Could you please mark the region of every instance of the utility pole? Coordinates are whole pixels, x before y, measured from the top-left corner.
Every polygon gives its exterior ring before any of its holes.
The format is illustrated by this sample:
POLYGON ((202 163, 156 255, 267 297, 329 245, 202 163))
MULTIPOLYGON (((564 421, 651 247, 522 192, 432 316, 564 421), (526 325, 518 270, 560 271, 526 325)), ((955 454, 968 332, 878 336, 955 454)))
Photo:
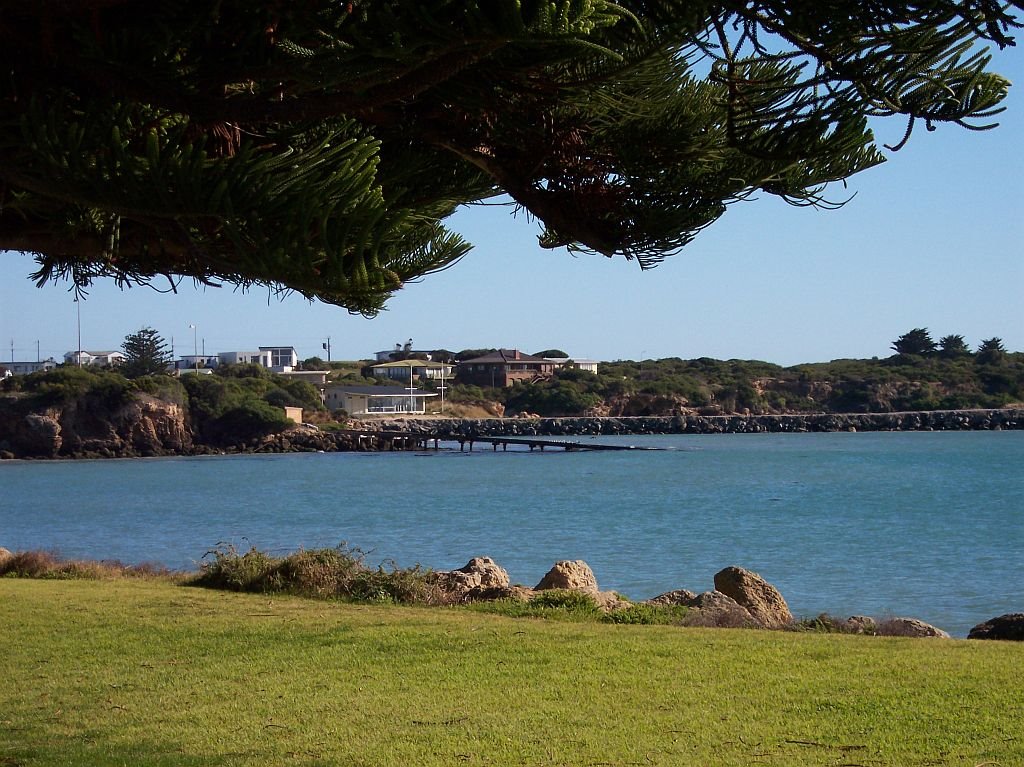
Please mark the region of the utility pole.
POLYGON ((40 358, 40 342, 38 339, 36 343, 37 349, 37 363, 41 361, 40 358))
POLYGON ((328 356, 328 360, 329 364, 332 360, 331 353, 331 338, 329 335, 326 340, 322 345, 323 349, 327 352, 328 356))
POLYGON ((81 335, 80 296, 76 291, 76 296, 74 300, 76 304, 77 316, 78 343, 77 360, 77 365, 80 369, 82 366, 82 350, 81 335))

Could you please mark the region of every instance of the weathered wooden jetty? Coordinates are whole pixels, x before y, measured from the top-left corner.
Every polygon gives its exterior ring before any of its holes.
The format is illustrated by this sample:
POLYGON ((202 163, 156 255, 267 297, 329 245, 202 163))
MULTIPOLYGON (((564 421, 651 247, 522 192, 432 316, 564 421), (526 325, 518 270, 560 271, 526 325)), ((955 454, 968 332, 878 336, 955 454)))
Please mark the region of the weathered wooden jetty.
POLYGON ((503 451, 507 451, 509 445, 528 447, 530 451, 554 448, 570 451, 583 451, 662 450, 666 448, 644 446, 622 445, 536 437, 516 436, 484 436, 446 435, 431 433, 348 429, 344 431, 353 437, 359 450, 374 451, 439 450, 441 442, 458 442, 460 452, 464 452, 467 446, 471 453, 476 443, 489 444, 495 452, 500 445, 503 451))

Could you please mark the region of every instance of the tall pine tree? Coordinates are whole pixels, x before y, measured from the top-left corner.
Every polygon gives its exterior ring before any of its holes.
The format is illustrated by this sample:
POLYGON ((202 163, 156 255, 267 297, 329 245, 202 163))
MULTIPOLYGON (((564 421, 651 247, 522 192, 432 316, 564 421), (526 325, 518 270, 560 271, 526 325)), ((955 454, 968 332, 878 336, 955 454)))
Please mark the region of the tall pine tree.
POLYGON ((143 327, 138 332, 127 335, 122 345, 122 349, 125 355, 125 359, 119 370, 125 377, 132 379, 147 375, 154 375, 167 373, 171 358, 163 338, 153 329, 149 327, 143 327))

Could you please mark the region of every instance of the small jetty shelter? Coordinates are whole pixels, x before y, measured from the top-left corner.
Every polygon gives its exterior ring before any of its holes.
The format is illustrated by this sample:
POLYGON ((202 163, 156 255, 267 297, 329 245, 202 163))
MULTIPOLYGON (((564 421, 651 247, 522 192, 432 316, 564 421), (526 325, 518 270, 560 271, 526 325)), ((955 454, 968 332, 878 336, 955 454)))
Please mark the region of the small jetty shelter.
POLYGON ((428 399, 439 396, 436 392, 392 386, 352 386, 340 384, 326 386, 325 403, 330 410, 345 410, 349 415, 411 413, 425 413, 428 399))

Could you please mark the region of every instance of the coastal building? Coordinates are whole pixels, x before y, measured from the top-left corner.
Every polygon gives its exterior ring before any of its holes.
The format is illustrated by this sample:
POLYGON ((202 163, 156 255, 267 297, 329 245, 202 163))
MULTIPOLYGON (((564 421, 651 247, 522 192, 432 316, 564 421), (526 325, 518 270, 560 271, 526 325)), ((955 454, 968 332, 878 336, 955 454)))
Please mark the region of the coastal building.
POLYGON ((374 359, 378 362, 386 362, 400 360, 415 357, 426 360, 431 360, 433 356, 434 350, 417 350, 413 348, 413 341, 411 338, 404 344, 400 343, 396 343, 393 349, 382 350, 374 353, 374 359))
POLYGON ((546 379, 551 376, 556 366, 551 360, 522 353, 518 350, 501 349, 495 352, 458 363, 456 370, 456 378, 460 384, 496 387, 506 387, 518 382, 528 382, 546 379))
POLYGON ((44 371, 56 368, 58 363, 51 357, 46 360, 40 361, 13 361, 0 363, 0 367, 6 372, 0 374, 3 377, 26 375, 37 372, 44 371))
POLYGON ((194 372, 198 370, 209 373, 218 366, 218 357, 215 355, 182 355, 179 359, 175 360, 171 363, 171 372, 180 373, 194 372))
POLYGON ((331 410, 344 410, 350 415, 379 414, 408 414, 425 413, 428 399, 439 396, 436 392, 390 386, 355 386, 335 384, 326 387, 325 404, 331 410))
POLYGON ((596 374, 598 371, 598 362, 594 360, 574 358, 544 358, 554 364, 559 368, 567 367, 582 370, 596 374))
POLYGON ((87 366, 115 366, 121 364, 125 359, 125 353, 118 351, 88 351, 84 350, 80 351, 68 351, 64 355, 65 364, 87 366))
POLYGON ((298 357, 297 352, 294 347, 289 346, 285 347, 279 346, 260 346, 259 349, 262 354, 269 355, 269 364, 261 363, 272 371, 278 373, 292 371, 298 364, 298 357))
POLYGON ((371 366, 373 376, 406 382, 412 379, 444 379, 451 380, 455 368, 453 364, 416 359, 407 359, 405 360, 383 363, 371 366))
POLYGON ((217 355, 218 363, 222 365, 241 364, 257 364, 267 368, 271 367, 271 355, 267 352, 257 351, 236 351, 222 352, 217 355))

